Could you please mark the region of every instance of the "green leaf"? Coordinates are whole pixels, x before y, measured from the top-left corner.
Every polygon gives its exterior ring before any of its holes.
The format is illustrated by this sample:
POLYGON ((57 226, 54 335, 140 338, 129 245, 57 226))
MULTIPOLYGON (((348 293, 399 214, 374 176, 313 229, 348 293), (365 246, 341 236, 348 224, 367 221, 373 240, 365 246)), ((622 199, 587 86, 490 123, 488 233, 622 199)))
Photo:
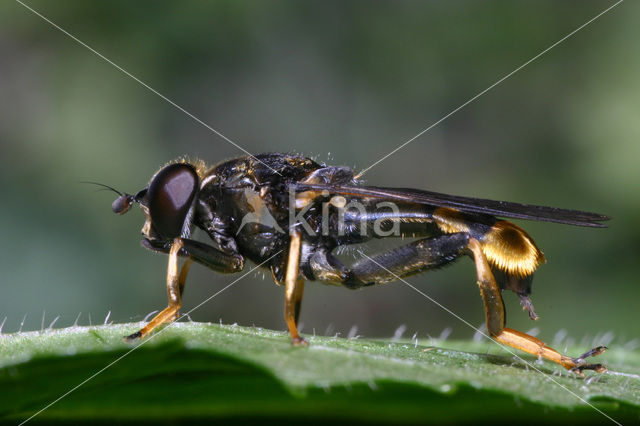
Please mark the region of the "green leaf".
MULTIPOLYGON (((86 421, 91 420, 134 422, 144 420, 155 422, 210 419, 331 420, 335 422, 376 421, 381 423, 422 422, 464 422, 517 420, 555 422, 583 420, 607 422, 605 414, 620 422, 640 419, 640 353, 615 346, 599 357, 611 370, 604 374, 592 374, 583 379, 556 366, 519 353, 520 360, 492 342, 429 341, 427 346, 406 341, 384 341, 307 336, 310 347, 292 347, 287 333, 254 328, 197 323, 174 323, 141 342, 125 343, 121 337, 136 331, 140 324, 108 325, 0 335, 0 420, 15 422, 29 417, 84 381, 81 386, 39 414, 34 420, 86 421)), ((569 353, 578 354, 589 348, 573 347, 569 353)))

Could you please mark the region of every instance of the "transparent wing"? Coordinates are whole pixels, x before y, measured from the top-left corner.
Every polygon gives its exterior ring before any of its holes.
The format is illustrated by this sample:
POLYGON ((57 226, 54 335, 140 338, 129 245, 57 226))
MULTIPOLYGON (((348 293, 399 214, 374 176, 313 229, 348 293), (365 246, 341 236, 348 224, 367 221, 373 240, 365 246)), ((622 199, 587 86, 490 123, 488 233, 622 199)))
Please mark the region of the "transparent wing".
POLYGON ((578 226, 603 228, 607 226, 601 222, 610 220, 609 216, 588 212, 558 208, 476 198, 457 196, 422 190, 407 188, 390 188, 369 186, 312 184, 297 183, 296 192, 309 191, 321 191, 325 190, 332 194, 376 198, 450 208, 465 212, 484 214, 500 217, 553 222, 578 226))

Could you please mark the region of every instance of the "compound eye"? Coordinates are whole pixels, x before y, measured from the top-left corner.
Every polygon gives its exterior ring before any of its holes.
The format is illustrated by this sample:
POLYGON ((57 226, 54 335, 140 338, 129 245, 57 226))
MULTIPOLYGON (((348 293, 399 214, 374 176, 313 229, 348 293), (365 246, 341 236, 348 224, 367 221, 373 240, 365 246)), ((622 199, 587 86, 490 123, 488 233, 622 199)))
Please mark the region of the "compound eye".
POLYGON ((190 209, 198 189, 199 180, 196 171, 188 164, 172 164, 164 168, 157 173, 151 182, 147 191, 149 213, 153 224, 156 231, 166 238, 174 238, 180 236, 185 223, 186 217, 190 209))

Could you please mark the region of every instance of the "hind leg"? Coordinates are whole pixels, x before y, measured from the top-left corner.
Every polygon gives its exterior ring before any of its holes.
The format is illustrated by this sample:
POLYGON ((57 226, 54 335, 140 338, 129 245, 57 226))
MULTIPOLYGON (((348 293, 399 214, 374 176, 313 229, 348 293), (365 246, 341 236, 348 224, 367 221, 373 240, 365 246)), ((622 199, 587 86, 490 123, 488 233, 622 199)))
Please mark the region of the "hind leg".
POLYGON ((343 285, 352 289, 395 281, 399 278, 442 267, 456 260, 461 255, 465 253, 469 240, 469 235, 465 233, 456 233, 421 239, 379 254, 361 259, 348 268, 327 250, 315 252, 309 263, 313 279, 327 283, 343 285))
POLYGON ((541 357, 557 363, 570 370, 582 375, 583 370, 607 371, 603 364, 589 364, 584 360, 588 357, 599 355, 607 348, 602 346, 597 347, 576 358, 566 356, 549 347, 542 341, 532 336, 506 327, 506 314, 500 288, 496 282, 479 242, 464 232, 422 239, 386 252, 360 260, 349 269, 329 253, 320 253, 311 263, 311 268, 316 278, 329 283, 340 284, 353 288, 389 282, 407 276, 443 266, 457 259, 460 255, 471 251, 476 265, 478 284, 485 308, 487 328, 491 337, 501 343, 541 357))
POLYGON ((530 335, 505 327, 506 319, 505 309, 500 290, 495 280, 488 263, 482 251, 480 243, 474 239, 470 239, 469 248, 473 254, 476 267, 478 284, 485 307, 487 328, 491 337, 501 343, 560 364, 567 369, 583 375, 582 370, 592 370, 605 373, 606 369, 602 364, 590 364, 586 362, 585 358, 598 355, 605 351, 606 347, 601 346, 593 349, 576 358, 568 357, 547 346, 544 342, 530 335))

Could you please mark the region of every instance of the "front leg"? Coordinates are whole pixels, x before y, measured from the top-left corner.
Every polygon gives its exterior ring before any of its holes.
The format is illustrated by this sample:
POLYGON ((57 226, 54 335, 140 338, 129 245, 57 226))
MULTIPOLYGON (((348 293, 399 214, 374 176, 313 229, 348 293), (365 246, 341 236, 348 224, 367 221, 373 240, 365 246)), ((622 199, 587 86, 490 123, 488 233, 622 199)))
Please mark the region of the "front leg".
MULTIPOLYGON (((179 238, 182 242, 182 246, 178 253, 179 256, 186 257, 211 269, 216 272, 225 273, 232 273, 241 271, 244 266, 244 257, 236 252, 228 252, 221 249, 199 241, 183 238, 179 238)), ((143 239, 141 243, 144 247, 152 251, 162 253, 170 253, 172 245, 160 240, 155 240, 143 239)))
POLYGON ((235 272, 242 269, 245 260, 239 255, 229 255, 206 244, 193 240, 176 237, 170 247, 156 241, 144 240, 143 244, 152 250, 162 252, 169 252, 167 275, 168 306, 154 317, 147 325, 135 333, 125 337, 126 341, 145 337, 154 329, 162 324, 171 322, 178 318, 181 305, 181 300, 190 266, 193 260, 219 272, 235 272), (179 256, 188 257, 179 271, 179 256))
POLYGON ((180 283, 181 279, 186 280, 186 276, 188 271, 189 265, 191 263, 190 258, 185 265, 186 269, 183 267, 186 272, 183 274, 178 272, 178 254, 183 246, 183 242, 181 238, 175 238, 170 250, 167 274, 167 290, 169 303, 167 307, 158 314, 144 327, 135 333, 125 337, 126 340, 132 340, 145 337, 147 335, 158 326, 166 322, 171 322, 177 317, 181 304, 181 293, 184 286, 184 282, 180 283))

